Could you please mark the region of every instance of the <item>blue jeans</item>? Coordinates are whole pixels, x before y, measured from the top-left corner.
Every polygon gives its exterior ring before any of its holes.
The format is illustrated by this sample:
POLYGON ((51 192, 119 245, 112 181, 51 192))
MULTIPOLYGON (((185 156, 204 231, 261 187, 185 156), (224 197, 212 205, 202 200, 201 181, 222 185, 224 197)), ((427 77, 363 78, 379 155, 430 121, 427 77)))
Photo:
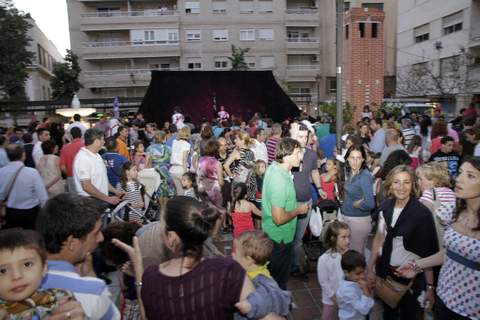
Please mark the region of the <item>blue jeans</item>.
MULTIPOLYGON (((307 214, 297 217, 297 223, 295 237, 293 243, 293 258, 291 272, 300 271, 300 258, 303 253, 304 255, 303 242, 303 238, 309 222, 311 216, 312 210, 312 200, 303 203, 308 205, 308 209, 307 214)), ((298 205, 303 204, 299 202, 298 205)))

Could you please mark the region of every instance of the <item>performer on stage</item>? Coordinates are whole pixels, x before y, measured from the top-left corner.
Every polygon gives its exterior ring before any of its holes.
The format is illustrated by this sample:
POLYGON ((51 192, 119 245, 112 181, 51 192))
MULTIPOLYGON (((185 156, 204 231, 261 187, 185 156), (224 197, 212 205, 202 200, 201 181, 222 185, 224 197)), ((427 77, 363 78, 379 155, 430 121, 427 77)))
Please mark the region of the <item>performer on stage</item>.
POLYGON ((185 120, 183 115, 181 112, 181 108, 177 106, 174 109, 174 113, 172 117, 172 124, 175 124, 178 130, 182 129, 185 125, 184 122, 185 120))
POLYGON ((230 116, 228 112, 226 110, 225 112, 225 108, 222 104, 222 106, 220 106, 220 111, 218 113, 218 117, 220 122, 229 120, 230 116))

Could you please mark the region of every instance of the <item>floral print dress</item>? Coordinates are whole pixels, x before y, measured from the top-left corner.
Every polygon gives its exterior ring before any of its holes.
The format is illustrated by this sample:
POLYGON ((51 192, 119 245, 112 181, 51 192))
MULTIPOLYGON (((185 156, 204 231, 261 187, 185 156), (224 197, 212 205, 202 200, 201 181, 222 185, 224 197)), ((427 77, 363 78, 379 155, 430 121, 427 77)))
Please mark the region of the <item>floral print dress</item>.
POLYGON ((156 193, 158 197, 172 197, 175 193, 175 188, 169 172, 170 162, 170 151, 165 144, 153 144, 147 148, 146 152, 150 155, 152 166, 160 175, 161 181, 160 185, 156 193))

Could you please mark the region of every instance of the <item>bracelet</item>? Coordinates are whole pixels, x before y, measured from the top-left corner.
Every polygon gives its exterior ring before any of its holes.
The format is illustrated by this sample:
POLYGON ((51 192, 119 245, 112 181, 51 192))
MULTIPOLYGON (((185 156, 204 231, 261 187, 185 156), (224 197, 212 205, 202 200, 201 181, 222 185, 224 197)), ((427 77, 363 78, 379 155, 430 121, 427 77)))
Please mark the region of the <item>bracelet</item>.
POLYGON ((418 266, 417 262, 414 260, 413 259, 410 263, 410 264, 412 268, 412 269, 416 274, 424 272, 422 268, 418 266))
POLYGON ((137 287, 142 287, 143 286, 143 282, 141 280, 140 282, 136 282, 133 284, 137 287))
POLYGON ((426 289, 428 289, 435 290, 435 286, 432 284, 426 284, 426 289))

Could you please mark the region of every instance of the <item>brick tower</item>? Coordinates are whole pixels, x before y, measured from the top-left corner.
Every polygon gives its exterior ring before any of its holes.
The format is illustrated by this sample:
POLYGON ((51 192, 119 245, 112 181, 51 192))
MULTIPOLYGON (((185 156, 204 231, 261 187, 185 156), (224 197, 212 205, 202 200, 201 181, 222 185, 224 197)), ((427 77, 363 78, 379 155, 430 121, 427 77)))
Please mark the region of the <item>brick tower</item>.
POLYGON ((381 106, 384 93, 384 30, 383 26, 384 16, 384 12, 378 9, 358 8, 352 8, 345 13, 344 26, 343 69, 342 67, 344 92, 343 101, 349 103, 355 108, 354 121, 359 121, 364 105, 369 105, 371 111, 381 106))

